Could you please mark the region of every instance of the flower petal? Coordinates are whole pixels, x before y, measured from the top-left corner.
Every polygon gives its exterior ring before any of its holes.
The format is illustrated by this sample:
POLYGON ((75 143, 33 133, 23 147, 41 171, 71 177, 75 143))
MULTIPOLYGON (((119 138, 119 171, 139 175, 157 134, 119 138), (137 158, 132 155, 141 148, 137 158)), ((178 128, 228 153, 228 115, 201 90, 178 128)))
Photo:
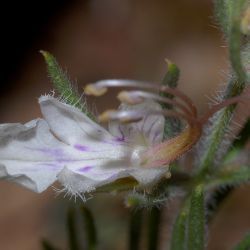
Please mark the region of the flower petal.
POLYGON ((0 124, 0 178, 8 179, 18 183, 36 192, 42 192, 56 180, 56 175, 61 171, 62 167, 54 161, 54 155, 46 153, 43 149, 49 148, 53 150, 61 147, 63 143, 57 140, 50 132, 47 123, 43 120, 35 120, 24 125, 20 124, 0 124))
POLYGON ((72 168, 66 167, 62 170, 58 176, 59 182, 65 187, 64 190, 68 193, 75 195, 85 194, 96 190, 96 188, 100 187, 106 184, 112 184, 116 180, 123 177, 127 176, 126 172, 126 168, 120 168, 106 169, 106 170, 102 167, 96 167, 87 166, 79 169, 72 172, 72 168))
POLYGON ((90 119, 83 113, 74 107, 61 102, 53 97, 48 96, 44 96, 39 99, 42 112, 45 119, 48 123, 51 130, 58 138, 71 147, 75 151, 71 153, 73 159, 91 160, 99 159, 100 161, 106 160, 113 163, 117 160, 127 160, 131 150, 128 143, 122 142, 112 135, 105 129, 90 119))
MULTIPOLYGON (((161 142, 163 138, 164 126, 165 121, 164 116, 158 115, 148 114, 140 121, 126 124, 122 124, 114 121, 110 122, 109 129, 110 133, 120 139, 121 141, 126 140, 131 140, 135 143, 142 144, 146 146, 154 144, 161 142)), ((150 100, 148 100, 140 104, 134 105, 121 104, 120 109, 121 111, 128 110, 138 110, 138 112, 148 110, 146 109, 161 110, 161 106, 157 103, 150 100)))
POLYGON ((129 174, 136 179, 140 184, 141 186, 145 186, 152 185, 156 183, 161 179, 164 177, 166 178, 170 178, 171 174, 170 176, 169 167, 167 166, 163 167, 153 168, 138 168, 134 169, 134 171, 129 174))
POLYGON ((42 96, 39 100, 40 105, 42 113, 45 119, 49 125, 53 133, 61 140, 67 144, 74 145, 80 143, 87 144, 90 146, 100 141, 108 141, 112 142, 113 136, 106 130, 96 123, 94 122, 79 110, 74 107, 64 103, 50 96, 42 96))
MULTIPOLYGON (((119 137, 115 137, 106 130, 91 120, 77 109, 58 100, 52 97, 46 97, 41 97, 39 101, 45 120, 34 120, 24 125, 20 124, 4 124, 0 125, 0 177, 16 182, 28 188, 37 192, 41 192, 58 179, 71 194, 76 194, 90 192, 97 188, 123 178, 132 177, 142 185, 146 185, 155 182, 165 174, 168 170, 167 168, 144 169, 132 164, 132 155, 137 146, 133 144, 134 135, 139 134, 148 142, 143 146, 160 141, 162 137, 164 122, 164 118, 158 116, 152 115, 145 116, 143 120, 135 124, 123 125, 119 128, 115 123, 111 129, 115 133, 125 136, 123 141, 119 137)), ((136 109, 141 110, 151 105, 158 109, 158 104, 151 102, 140 105, 136 105, 136 109)), ((133 108, 124 106, 123 108, 133 108)))
POLYGON ((153 168, 149 169, 141 168, 129 168, 125 165, 118 165, 111 167, 107 165, 97 166, 99 165, 94 166, 95 163, 98 164, 98 162, 89 162, 93 165, 75 168, 68 166, 63 169, 58 176, 58 179, 61 183, 65 187, 67 191, 73 195, 84 193, 88 193, 97 189, 107 184, 111 185, 116 181, 127 177, 131 177, 136 180, 138 184, 142 187, 146 186, 151 185, 159 181, 161 178, 170 176, 168 167, 153 168))
POLYGON ((95 141, 97 146, 92 151, 89 146, 87 147, 77 144, 73 147, 60 141, 52 134, 46 121, 42 120, 36 120, 24 125, 18 124, 4 124, 0 125, 0 177, 14 181, 36 192, 41 192, 53 183, 57 179, 57 175, 65 177, 66 179, 62 182, 66 187, 71 186, 71 179, 69 174, 68 179, 65 176, 65 169, 72 173, 79 173, 82 177, 84 183, 74 183, 78 188, 82 186, 82 192, 88 192, 90 185, 85 185, 88 179, 93 183, 106 182, 111 181, 112 177, 121 170, 117 168, 121 163, 129 165, 128 159, 127 146, 101 143, 95 141))

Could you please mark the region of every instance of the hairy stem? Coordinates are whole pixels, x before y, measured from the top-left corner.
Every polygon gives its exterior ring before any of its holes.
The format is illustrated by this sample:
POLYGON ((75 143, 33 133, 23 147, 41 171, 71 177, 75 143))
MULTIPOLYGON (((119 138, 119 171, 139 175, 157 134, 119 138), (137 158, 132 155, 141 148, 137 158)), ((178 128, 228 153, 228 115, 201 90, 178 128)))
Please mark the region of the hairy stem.
MULTIPOLYGON (((232 0, 228 1, 229 8, 228 6, 229 29, 228 35, 229 47, 230 59, 233 72, 233 76, 230 81, 223 97, 225 99, 238 95, 242 92, 245 86, 246 76, 243 65, 241 59, 241 43, 240 20, 241 14, 245 5, 246 0, 231 1, 232 0)), ((200 167, 200 171, 201 175, 206 175, 210 168, 213 164, 218 155, 218 150, 224 138, 227 129, 231 120, 233 113, 235 109, 235 105, 231 105, 223 109, 217 116, 211 128, 211 133, 208 134, 206 150, 203 153, 201 157, 200 167)))

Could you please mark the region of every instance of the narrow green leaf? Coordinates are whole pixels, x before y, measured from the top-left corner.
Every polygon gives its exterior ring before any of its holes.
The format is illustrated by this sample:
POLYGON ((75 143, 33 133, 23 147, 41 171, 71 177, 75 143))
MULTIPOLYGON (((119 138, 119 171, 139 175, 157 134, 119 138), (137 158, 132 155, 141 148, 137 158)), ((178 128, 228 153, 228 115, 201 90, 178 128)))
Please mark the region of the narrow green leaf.
POLYGON ((244 238, 238 245, 233 248, 233 250, 249 250, 250 248, 250 233, 248 233, 244 238))
POLYGON ((229 168, 223 167, 219 172, 218 171, 214 177, 209 180, 208 180, 206 184, 206 188, 213 188, 217 186, 230 185, 236 185, 247 182, 250 180, 250 167, 248 166, 241 166, 235 167, 237 166, 233 166, 229 168))
POLYGON ((185 250, 187 242, 186 241, 187 230, 188 212, 187 202, 186 202, 181 210, 178 215, 175 222, 173 229, 171 243, 171 250, 185 250))
POLYGON ((84 226, 86 235, 87 243, 87 250, 95 250, 97 246, 97 235, 94 220, 93 216, 91 212, 87 207, 83 206, 81 208, 81 212, 84 222, 84 226))
POLYGON ((41 241, 41 242, 43 250, 58 250, 58 248, 54 248, 50 242, 44 239, 41 241))
POLYGON ((140 246, 141 233, 142 229, 143 210, 142 209, 139 209, 131 211, 130 219, 129 236, 129 250, 138 250, 140 246))
POLYGON ((161 210, 157 207, 152 207, 152 209, 148 211, 149 215, 148 213, 148 250, 156 250, 158 249, 159 241, 160 226, 161 216, 161 210))
MULTIPOLYGON (((178 82, 180 73, 180 71, 176 64, 172 63, 170 60, 166 60, 168 66, 168 70, 164 77, 162 81, 162 85, 165 86, 169 86, 167 87, 173 88, 177 87, 178 82)), ((178 131, 179 125, 180 127, 179 120, 177 119, 168 117, 165 121, 164 130, 164 137, 167 138, 171 137, 171 136, 175 135, 176 129, 176 127, 178 131)), ((164 93, 160 93, 161 96, 173 99, 174 97, 173 95, 164 93)), ((172 106, 168 104, 164 104, 163 102, 162 107, 164 109, 172 109, 172 106)))
POLYGON ((72 250, 78 250, 80 249, 78 245, 77 235, 77 231, 76 227, 75 218, 76 216, 74 208, 69 208, 67 215, 67 223, 68 239, 69 249, 72 250))
POLYGON ((190 209, 188 223, 188 233, 187 242, 188 250, 203 250, 205 245, 204 243, 205 227, 205 219, 204 198, 204 188, 202 185, 198 185, 193 191, 191 195, 190 204, 190 209))
POLYGON ((66 73, 62 70, 54 56, 52 55, 48 52, 44 51, 40 51, 46 61, 48 73, 52 81, 54 87, 59 94, 60 94, 67 104, 73 105, 79 109, 92 119, 95 120, 95 118, 91 112, 90 112, 87 107, 85 102, 84 104, 81 99, 82 99, 77 90, 72 84, 66 73))
POLYGON ((201 175, 205 176, 210 170, 210 167, 212 167, 215 160, 218 156, 218 154, 222 154, 223 150, 219 150, 221 144, 223 140, 233 113, 234 107, 230 106, 221 111, 215 115, 215 120, 211 127, 209 129, 208 135, 206 139, 206 147, 204 151, 201 156, 200 171, 201 175))

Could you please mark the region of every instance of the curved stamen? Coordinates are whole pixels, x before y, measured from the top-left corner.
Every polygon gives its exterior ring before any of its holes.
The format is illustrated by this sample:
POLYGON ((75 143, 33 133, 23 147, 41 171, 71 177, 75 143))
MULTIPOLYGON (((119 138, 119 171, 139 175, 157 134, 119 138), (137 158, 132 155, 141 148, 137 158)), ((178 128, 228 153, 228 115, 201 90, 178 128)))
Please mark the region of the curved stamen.
POLYGON ((162 115, 166 117, 175 117, 186 121, 189 125, 190 126, 194 126, 192 125, 196 124, 200 122, 193 116, 191 116, 181 112, 169 110, 159 110, 149 109, 147 110, 139 110, 141 111, 135 110, 118 111, 110 110, 106 111, 99 116, 99 120, 102 122, 106 122, 112 120, 117 120, 123 123, 132 122, 136 122, 141 120, 147 115, 162 115))
POLYGON ((155 167, 164 166, 175 160, 189 150, 198 141, 201 136, 203 126, 214 113, 227 106, 238 103, 244 99, 249 99, 249 96, 240 96, 234 97, 212 107, 206 114, 199 118, 197 118, 197 111, 191 99, 177 89, 173 89, 145 82, 141 82, 128 80, 104 80, 91 85, 86 86, 86 90, 87 94, 101 95, 101 94, 106 92, 108 87, 130 87, 146 89, 173 95, 178 98, 186 104, 181 103, 177 100, 167 99, 166 97, 162 97, 157 94, 144 91, 129 91, 121 92, 118 96, 121 101, 129 102, 133 104, 142 102, 145 99, 153 99, 161 102, 170 104, 178 108, 178 111, 170 110, 165 110, 147 109, 143 110, 109 111, 105 112, 100 116, 100 120, 104 121, 113 120, 117 120, 121 122, 136 122, 142 120, 145 115, 161 115, 169 117, 175 117, 185 121, 187 124, 186 128, 176 136, 161 143, 151 146, 141 155, 143 167, 155 167))
MULTIPOLYGON (((121 122, 129 122, 138 121, 142 119, 147 115, 163 115, 169 117, 176 117, 186 121, 188 125, 180 134, 170 139, 166 140, 161 143, 149 147, 146 151, 142 153, 141 158, 142 166, 147 168, 164 166, 172 162, 178 158, 183 154, 189 150, 199 139, 201 135, 202 131, 202 127, 198 119, 193 116, 188 115, 180 112, 168 110, 143 110, 139 111, 133 110, 128 110, 126 111, 109 111, 108 120, 117 120, 121 122)), ((107 112, 106 117, 107 119, 107 112)))
POLYGON ((124 110, 120 111, 114 110, 107 110, 98 116, 98 120, 101 122, 116 121, 118 120, 119 122, 124 123, 128 123, 137 122, 143 119, 143 116, 146 114, 141 112, 136 111, 132 111, 124 110))
POLYGON ((198 119, 196 118, 192 118, 184 116, 182 117, 188 122, 189 126, 185 129, 178 135, 172 138, 154 146, 149 148, 142 156, 144 161, 144 167, 156 167, 165 165, 170 163, 175 160, 186 152, 191 149, 194 144, 198 141, 201 136, 202 132, 202 128, 204 124, 214 113, 227 106, 238 103, 244 99, 249 100, 249 96, 245 96, 241 96, 233 97, 219 104, 214 106, 213 108, 209 110, 207 114, 198 119))
POLYGON ((193 110, 189 110, 186 106, 174 99, 170 99, 159 95, 154 93, 150 93, 145 91, 121 91, 117 96, 120 101, 129 104, 138 104, 142 102, 146 99, 149 99, 157 101, 163 103, 169 104, 180 109, 186 113, 192 116, 196 116, 196 113, 193 112, 193 110))
POLYGON ((107 80, 102 80, 92 84, 88 84, 85 88, 85 94, 99 96, 107 92, 107 89, 111 87, 127 87, 138 88, 155 90, 155 91, 173 95, 180 98, 183 101, 187 104, 195 115, 196 117, 197 111, 197 110, 191 99, 184 94, 176 88, 174 89, 156 84, 151 83, 142 81, 129 80, 123 79, 109 79, 107 80))
POLYGON ((196 144, 200 137, 202 132, 202 128, 200 124, 198 123, 197 123, 192 126, 189 126, 183 130, 180 134, 170 139, 166 140, 161 143, 155 145, 146 150, 142 156, 144 162, 144 166, 147 167, 154 167, 165 166, 169 164, 177 159, 182 155, 191 149, 194 144, 196 144))

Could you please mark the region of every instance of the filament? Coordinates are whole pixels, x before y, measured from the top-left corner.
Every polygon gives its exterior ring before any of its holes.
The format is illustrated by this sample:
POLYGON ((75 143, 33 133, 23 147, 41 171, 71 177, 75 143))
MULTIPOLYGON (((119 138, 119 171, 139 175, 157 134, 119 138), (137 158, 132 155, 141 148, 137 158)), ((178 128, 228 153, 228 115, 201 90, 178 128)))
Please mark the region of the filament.
POLYGON ((145 100, 143 99, 150 99, 155 100, 159 102, 172 105, 180 109, 186 113, 192 116, 196 116, 196 113, 193 112, 193 110, 189 110, 186 106, 176 100, 167 98, 154 93, 151 93, 143 91, 123 91, 118 94, 118 99, 123 102, 127 102, 129 104, 137 104, 143 101, 145 100))
POLYGON ((88 84, 85 88, 85 94, 99 96, 106 93, 107 92, 107 88, 114 87, 128 87, 146 89, 156 90, 156 91, 165 93, 166 94, 170 94, 175 96, 179 98, 186 103, 195 115, 196 117, 197 111, 197 110, 194 104, 190 98, 185 95, 180 91, 176 88, 174 89, 156 84, 151 83, 142 81, 131 80, 121 79, 110 79, 106 80, 102 80, 97 82, 93 84, 88 84))
POLYGON ((132 110, 118 111, 110 110, 106 111, 99 116, 99 121, 104 122, 111 120, 117 120, 123 123, 130 122, 135 122, 141 120, 147 115, 162 115, 165 117, 173 117, 181 119, 186 121, 189 125, 189 126, 193 126, 201 123, 194 117, 181 112, 168 110, 159 110, 149 109, 147 110, 142 110, 140 111, 136 110, 132 110))

